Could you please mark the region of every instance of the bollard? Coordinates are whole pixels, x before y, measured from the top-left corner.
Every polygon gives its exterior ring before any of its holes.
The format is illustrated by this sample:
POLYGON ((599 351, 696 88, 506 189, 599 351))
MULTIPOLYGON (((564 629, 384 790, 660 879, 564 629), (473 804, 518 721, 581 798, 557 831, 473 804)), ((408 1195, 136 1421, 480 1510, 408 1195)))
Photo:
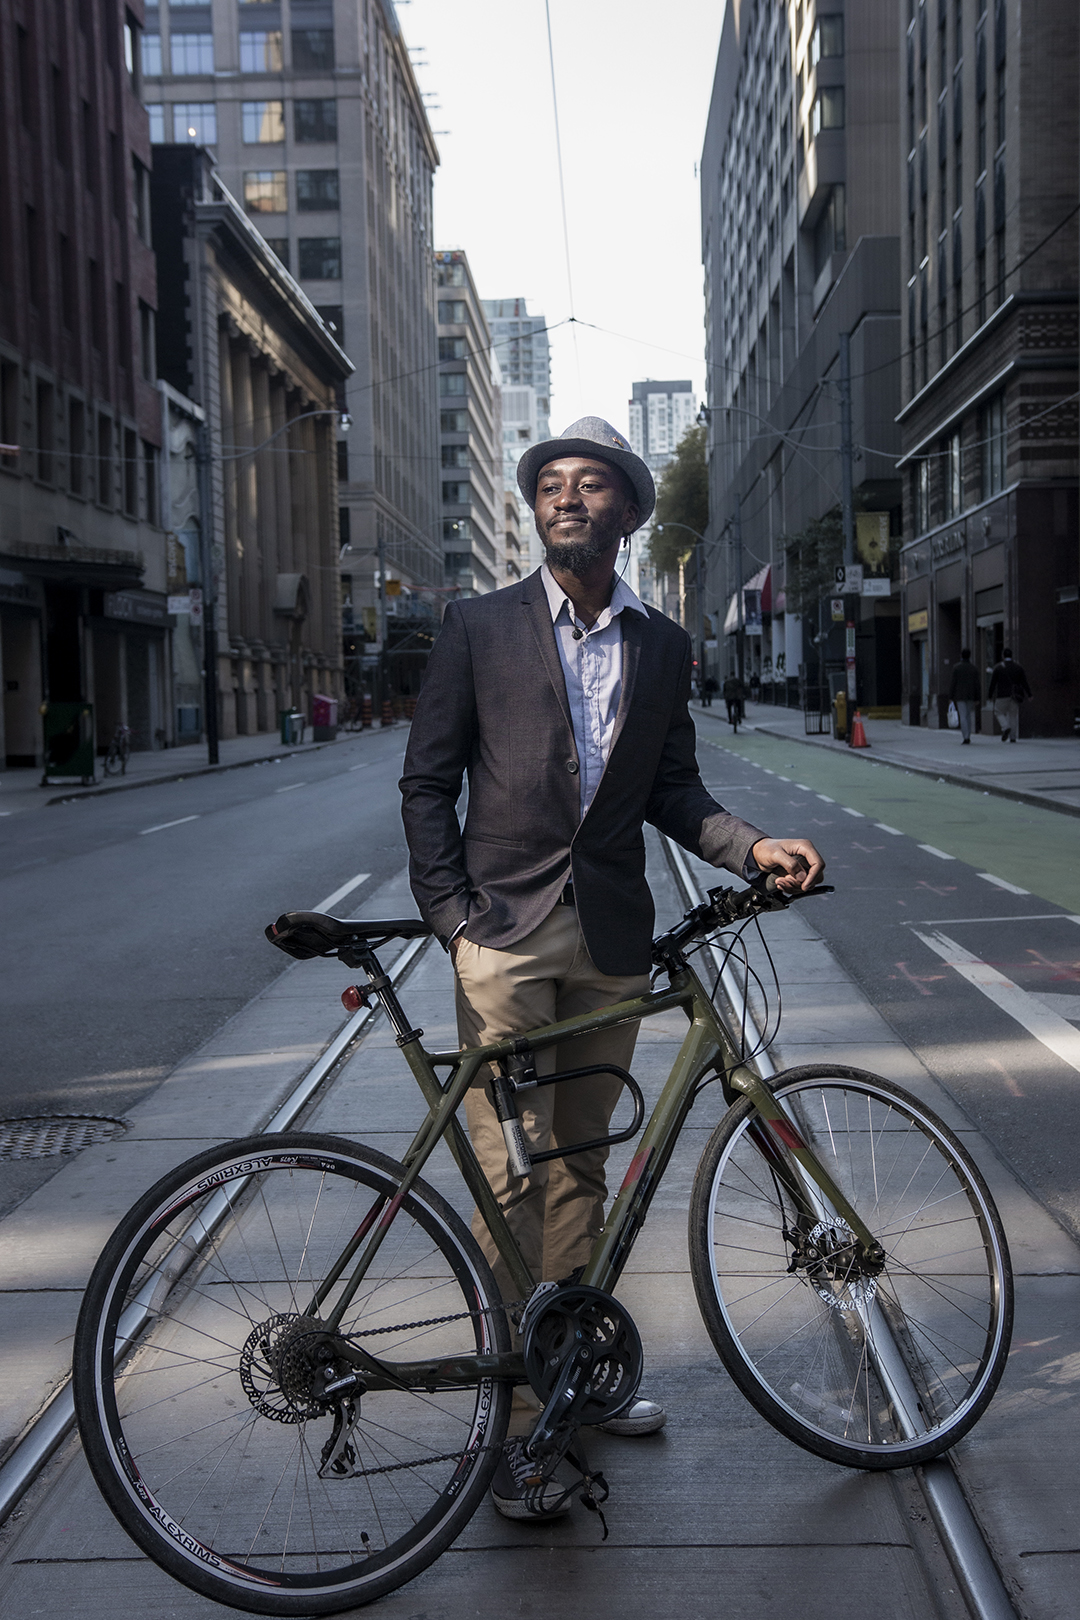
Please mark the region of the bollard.
POLYGON ((382 712, 381 725, 385 727, 394 725, 394 718, 392 705, 390 699, 384 699, 382 706, 382 712))
POLYGON ((372 727, 373 717, 373 708, 372 699, 370 695, 365 694, 362 699, 362 703, 361 716, 363 729, 368 729, 372 727))
POLYGON ((866 748, 870 746, 866 738, 864 727, 859 710, 856 708, 852 729, 850 744, 851 748, 866 748))

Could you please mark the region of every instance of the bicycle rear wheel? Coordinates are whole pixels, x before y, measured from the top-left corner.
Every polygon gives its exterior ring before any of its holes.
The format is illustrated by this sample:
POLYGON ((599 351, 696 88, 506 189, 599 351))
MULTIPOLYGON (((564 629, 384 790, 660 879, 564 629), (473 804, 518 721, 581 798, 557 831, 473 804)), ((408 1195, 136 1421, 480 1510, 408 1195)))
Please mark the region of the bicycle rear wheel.
POLYGON ((732 1107, 710 1140, 696 1174, 690 1217, 691 1266, 701 1312, 723 1363, 748 1400, 781 1432, 811 1452, 842 1464, 874 1470, 908 1466, 936 1456, 965 1434, 986 1408, 1005 1366, 1012 1324, 1012 1280, 1007 1246, 997 1211, 982 1177, 952 1132, 928 1109, 887 1081, 852 1068, 812 1065, 787 1071, 768 1083, 795 1128, 886 1252, 882 1269, 861 1262, 850 1229, 797 1167, 815 1208, 800 1210, 783 1180, 794 1163, 788 1147, 745 1100, 732 1107))
POLYGON ((300 1133, 231 1143, 193 1158, 156 1184, 121 1222, 98 1262, 79 1318, 74 1355, 75 1401, 86 1454, 99 1487, 125 1529, 145 1552, 182 1583, 226 1605, 275 1616, 331 1613, 368 1602, 409 1581, 448 1547, 474 1513, 494 1470, 510 1413, 511 1385, 491 1379, 464 1388, 371 1390, 357 1400, 358 1417, 335 1473, 326 1467, 341 1406, 313 1400, 305 1348, 317 1341, 312 1292, 354 1235, 392 1211, 390 1227, 341 1324, 370 1354, 396 1362, 508 1351, 510 1335, 491 1271, 463 1222, 436 1192, 419 1180, 394 1212, 403 1167, 380 1154, 335 1138, 300 1133))

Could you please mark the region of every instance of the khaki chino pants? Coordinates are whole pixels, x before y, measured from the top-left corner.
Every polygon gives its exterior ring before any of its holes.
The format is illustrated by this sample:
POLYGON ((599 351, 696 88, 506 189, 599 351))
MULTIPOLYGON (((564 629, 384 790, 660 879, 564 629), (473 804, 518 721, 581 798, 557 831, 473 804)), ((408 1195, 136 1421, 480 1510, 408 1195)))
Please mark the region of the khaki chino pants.
MULTIPOLYGON (((532 933, 509 949, 496 950, 462 939, 455 956, 458 1033, 463 1046, 473 1046, 579 1015, 647 991, 649 975, 610 976, 600 973, 590 958, 573 906, 558 905, 532 933)), ((511 1175, 502 1132, 484 1082, 476 1083, 466 1097, 466 1117, 473 1146, 529 1268, 537 1280, 558 1280, 585 1263, 604 1222, 606 1147, 537 1165, 526 1179, 511 1175)), ((622 1085, 617 1077, 601 1075, 540 1088, 524 1094, 521 1105, 522 1127, 533 1152, 606 1135, 622 1085)), ((636 1022, 546 1048, 535 1055, 540 1075, 607 1062, 629 1069, 638 1030, 636 1022)), ((474 1213, 472 1227, 505 1299, 512 1300, 519 1294, 478 1213, 474 1213)))

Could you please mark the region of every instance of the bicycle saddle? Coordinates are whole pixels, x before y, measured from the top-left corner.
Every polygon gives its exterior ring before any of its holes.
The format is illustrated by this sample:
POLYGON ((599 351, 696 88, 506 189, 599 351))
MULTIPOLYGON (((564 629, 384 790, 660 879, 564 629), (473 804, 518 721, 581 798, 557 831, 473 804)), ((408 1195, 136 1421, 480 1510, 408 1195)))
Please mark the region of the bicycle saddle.
POLYGON ((431 935, 432 929, 419 918, 366 921, 342 920, 316 912, 292 911, 283 914, 265 929, 265 937, 274 945, 298 960, 306 960, 335 953, 343 948, 385 943, 394 938, 411 938, 431 935))

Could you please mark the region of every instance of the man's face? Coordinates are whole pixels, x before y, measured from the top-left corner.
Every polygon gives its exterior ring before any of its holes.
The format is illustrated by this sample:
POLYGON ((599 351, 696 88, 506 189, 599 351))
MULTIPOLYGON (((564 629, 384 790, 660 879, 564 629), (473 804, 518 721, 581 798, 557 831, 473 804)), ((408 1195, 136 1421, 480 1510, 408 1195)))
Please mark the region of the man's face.
POLYGON ((537 483, 535 519, 549 565, 580 576, 635 527, 639 510, 632 497, 631 486, 619 469, 598 458, 569 456, 549 462, 542 470, 537 483))

